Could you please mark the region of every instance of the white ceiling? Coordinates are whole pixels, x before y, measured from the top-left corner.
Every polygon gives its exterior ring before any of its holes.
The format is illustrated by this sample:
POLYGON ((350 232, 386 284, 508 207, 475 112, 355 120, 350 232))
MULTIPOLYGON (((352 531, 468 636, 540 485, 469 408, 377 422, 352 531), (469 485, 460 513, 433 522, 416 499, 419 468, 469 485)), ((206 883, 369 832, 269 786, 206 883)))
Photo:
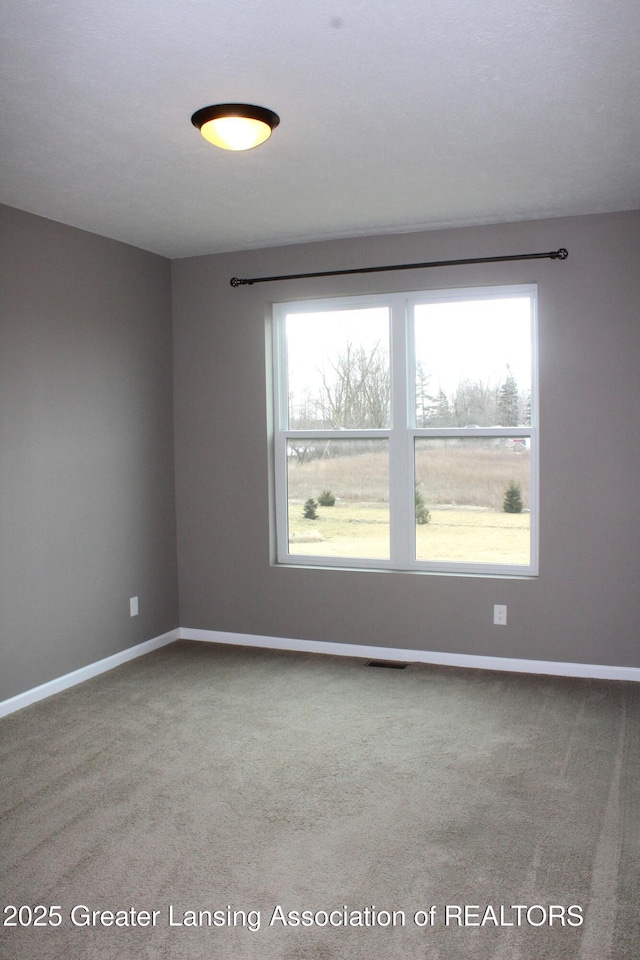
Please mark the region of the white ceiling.
POLYGON ((300 241, 469 224, 640 208, 640 0, 118 0, 3 0, 1 202, 175 258, 300 241), (207 144, 190 122, 191 113, 204 105, 230 100, 261 104, 278 112, 282 122, 266 145, 245 153, 227 153, 207 144))

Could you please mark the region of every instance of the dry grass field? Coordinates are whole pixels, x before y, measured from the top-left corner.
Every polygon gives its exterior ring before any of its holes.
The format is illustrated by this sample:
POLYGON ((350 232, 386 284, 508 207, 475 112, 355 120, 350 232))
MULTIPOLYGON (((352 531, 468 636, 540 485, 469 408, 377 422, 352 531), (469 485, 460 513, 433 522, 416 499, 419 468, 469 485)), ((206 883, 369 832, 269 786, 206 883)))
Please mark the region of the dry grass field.
MULTIPOLYGON (((420 491, 431 514, 430 523, 416 526, 416 557, 421 560, 459 562, 528 564, 530 557, 530 516, 528 511, 529 453, 513 446, 466 440, 441 442, 419 441, 416 453, 416 472, 420 491), (521 486, 525 510, 517 515, 503 512, 504 491, 512 479, 521 486)), ((289 466, 289 536, 291 553, 313 556, 383 558, 389 557, 389 527, 387 461, 384 453, 367 452, 356 455, 315 459, 303 464, 292 462, 289 466), (310 520, 303 517, 303 504, 309 498, 317 499, 322 490, 329 490, 338 498, 334 507, 317 507, 317 519, 310 520)))

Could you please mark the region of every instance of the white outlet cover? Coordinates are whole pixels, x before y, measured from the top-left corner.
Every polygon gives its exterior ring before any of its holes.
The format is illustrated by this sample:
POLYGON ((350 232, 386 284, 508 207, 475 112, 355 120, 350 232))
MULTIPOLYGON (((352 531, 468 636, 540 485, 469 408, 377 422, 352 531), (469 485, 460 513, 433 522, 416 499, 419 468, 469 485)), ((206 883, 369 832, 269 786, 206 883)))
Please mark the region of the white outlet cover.
POLYGON ((507 621, 507 605, 494 604, 494 618, 493 622, 497 625, 506 625, 507 621))

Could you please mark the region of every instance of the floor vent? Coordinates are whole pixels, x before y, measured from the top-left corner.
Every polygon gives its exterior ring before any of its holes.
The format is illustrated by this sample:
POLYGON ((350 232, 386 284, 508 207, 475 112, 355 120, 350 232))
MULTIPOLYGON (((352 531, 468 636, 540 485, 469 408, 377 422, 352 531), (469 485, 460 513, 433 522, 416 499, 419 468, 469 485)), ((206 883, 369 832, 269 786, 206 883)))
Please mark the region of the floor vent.
POLYGON ((409 664, 405 662, 384 660, 370 660, 365 663, 365 666, 371 667, 386 668, 400 670, 407 668, 409 664))

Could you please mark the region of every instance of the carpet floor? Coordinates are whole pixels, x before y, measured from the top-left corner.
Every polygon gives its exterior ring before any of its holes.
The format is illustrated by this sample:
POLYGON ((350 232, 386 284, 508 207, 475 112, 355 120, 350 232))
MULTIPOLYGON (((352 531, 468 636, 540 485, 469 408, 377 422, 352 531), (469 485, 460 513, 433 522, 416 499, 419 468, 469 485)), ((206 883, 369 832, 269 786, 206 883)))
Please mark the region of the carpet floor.
POLYGON ((1 720, 0 844, 3 924, 0 928, 1 960, 467 960, 631 960, 640 957, 640 685, 412 665, 403 670, 369 667, 361 660, 180 641, 1 720))

